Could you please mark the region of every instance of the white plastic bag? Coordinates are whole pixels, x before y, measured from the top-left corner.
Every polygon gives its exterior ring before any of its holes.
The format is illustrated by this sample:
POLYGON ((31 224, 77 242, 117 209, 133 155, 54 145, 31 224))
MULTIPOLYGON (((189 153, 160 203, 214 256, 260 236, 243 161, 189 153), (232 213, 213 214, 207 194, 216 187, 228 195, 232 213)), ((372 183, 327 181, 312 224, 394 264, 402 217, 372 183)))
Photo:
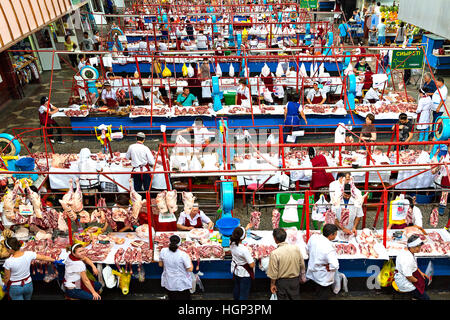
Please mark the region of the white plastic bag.
POLYGON ((189 64, 188 71, 188 77, 191 78, 194 76, 194 69, 191 64, 189 64))
POLYGON ((269 76, 270 72, 270 68, 268 67, 266 63, 265 63, 262 69, 261 70, 261 75, 265 77, 269 76))
POLYGON ((280 177, 280 189, 285 191, 289 189, 290 180, 288 175, 284 173, 282 173, 280 177))
POLYGON ((259 268, 261 271, 266 272, 268 270, 269 262, 270 259, 269 256, 265 257, 260 259, 259 268))
POLYGON ((432 262, 430 260, 426 269, 425 273, 429 278, 429 284, 427 285, 430 285, 432 281, 432 277, 434 274, 434 267, 432 262))
POLYGON ((336 294, 337 294, 340 292, 341 288, 346 292, 348 292, 348 280, 346 276, 338 271, 335 272, 334 282, 332 285, 333 292, 336 294))
POLYGON ((273 293, 270 298, 270 300, 278 300, 277 295, 274 293, 273 293))
POLYGON ((265 101, 271 103, 273 103, 272 93, 268 90, 265 90, 263 94, 264 100, 265 101))
POLYGON ((276 71, 276 76, 279 78, 283 76, 284 74, 283 68, 281 64, 282 63, 278 63, 276 71))
POLYGON ((230 77, 234 77, 234 72, 235 74, 234 68, 232 62, 230 65, 229 71, 229 75, 230 77))
POLYGON ((222 75, 222 71, 220 65, 221 64, 217 64, 216 71, 216 76, 221 77, 222 75))
POLYGON ((298 222, 298 215, 297 208, 298 204, 296 200, 291 196, 289 201, 288 202, 285 206, 283 216, 282 215, 282 220, 286 223, 293 223, 298 222))

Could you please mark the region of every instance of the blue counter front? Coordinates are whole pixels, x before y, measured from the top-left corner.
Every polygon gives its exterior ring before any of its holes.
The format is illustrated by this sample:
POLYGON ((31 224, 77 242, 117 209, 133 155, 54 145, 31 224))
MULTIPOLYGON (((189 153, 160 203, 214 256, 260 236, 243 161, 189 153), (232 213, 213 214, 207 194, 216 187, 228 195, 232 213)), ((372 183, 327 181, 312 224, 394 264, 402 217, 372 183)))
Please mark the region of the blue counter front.
MULTIPOLYGON (((349 278, 364 278, 375 277, 381 269, 386 260, 362 259, 339 259, 339 272, 344 273, 349 278)), ((232 279, 231 268, 231 260, 218 260, 216 261, 204 261, 200 263, 200 271, 204 274, 201 279, 232 279)), ((434 270, 434 276, 450 276, 450 259, 447 257, 435 257, 431 258, 417 258, 418 266, 424 272, 431 260, 434 270)), ((147 279, 161 279, 162 270, 157 263, 143 264, 147 279)), ((255 269, 255 278, 260 279, 267 279, 266 273, 260 270, 258 263, 255 269)), ((43 280, 43 274, 38 273, 31 276, 35 280, 43 280)), ((58 267, 60 280, 63 280, 64 267, 58 267)), ((137 266, 133 266, 133 273, 137 275, 137 266)), ((198 263, 194 262, 194 271, 198 263)), ((306 265, 308 260, 304 260, 306 265)), ((114 270, 116 266, 111 266, 114 270)))
MULTIPOLYGON (((261 61, 263 62, 248 62, 247 65, 251 73, 260 73, 265 63, 267 63, 267 65, 270 69, 270 71, 275 73, 279 62, 267 62, 261 61)), ((129 63, 123 64, 113 63, 113 73, 134 73, 137 69, 136 63, 129 63)), ((338 72, 339 70, 343 71, 343 67, 342 63, 330 62, 325 62, 324 65, 325 70, 329 72, 338 72)), ((183 63, 167 63, 166 65, 169 70, 173 73, 181 73, 182 71, 183 63)), ((139 69, 141 73, 150 73, 151 67, 151 62, 139 62, 139 69)), ((231 63, 227 63, 219 62, 220 67, 224 75, 229 73, 231 63)), ((236 73, 240 70, 242 63, 240 62, 233 62, 233 67, 236 73)), ((305 66, 306 70, 310 70, 311 64, 313 62, 304 62, 300 61, 300 66, 302 62, 305 66)), ((290 62, 289 66, 297 69, 296 62, 290 62)), ((215 70, 217 65, 210 63, 210 69, 215 70)), ((320 66, 320 61, 316 62, 317 66, 320 66)))
MULTIPOLYGON (((158 117, 143 117, 131 118, 127 117, 99 116, 89 116, 85 117, 71 117, 71 125, 73 131, 92 131, 94 127, 98 126, 102 124, 111 125, 115 128, 122 126, 128 130, 149 130, 150 126, 157 129, 162 125, 169 126, 168 131, 173 127, 191 127, 196 116, 182 116, 170 118, 158 117)), ((231 128, 236 127, 250 127, 254 126, 261 129, 266 128, 272 128, 279 125, 284 125, 284 115, 254 115, 253 121, 251 115, 235 115, 223 117, 218 117, 198 116, 204 120, 204 125, 208 127, 216 127, 217 119, 223 118, 228 120, 228 124, 231 128)), ((358 128, 365 123, 365 118, 355 114, 352 116, 348 114, 346 115, 307 115, 308 123, 308 128, 327 128, 325 129, 335 128, 340 123, 347 125, 356 125, 358 128)), ((397 120, 376 120, 377 127, 389 127, 398 121, 397 120)))

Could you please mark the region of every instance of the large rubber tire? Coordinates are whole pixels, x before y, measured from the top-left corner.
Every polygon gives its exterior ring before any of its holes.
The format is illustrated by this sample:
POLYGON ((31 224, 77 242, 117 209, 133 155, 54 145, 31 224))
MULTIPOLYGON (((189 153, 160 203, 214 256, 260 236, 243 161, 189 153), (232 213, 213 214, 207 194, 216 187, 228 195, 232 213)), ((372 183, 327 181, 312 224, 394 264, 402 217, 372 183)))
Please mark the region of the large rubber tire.
POLYGON ((20 154, 21 148, 19 141, 12 136, 11 134, 4 133, 0 134, 0 151, 7 145, 12 141, 11 145, 5 150, 9 152, 3 155, 7 156, 16 156, 20 154))

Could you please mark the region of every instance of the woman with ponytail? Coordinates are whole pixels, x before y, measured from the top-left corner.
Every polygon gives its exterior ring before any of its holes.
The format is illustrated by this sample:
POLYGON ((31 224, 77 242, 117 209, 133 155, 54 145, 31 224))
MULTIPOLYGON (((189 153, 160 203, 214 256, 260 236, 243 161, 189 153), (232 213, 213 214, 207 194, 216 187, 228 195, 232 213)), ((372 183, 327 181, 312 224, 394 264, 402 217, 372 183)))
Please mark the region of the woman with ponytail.
POLYGON ((232 255, 231 270, 233 274, 234 284, 234 288, 233 292, 234 300, 247 300, 250 292, 251 284, 251 280, 254 279, 254 270, 255 262, 248 248, 239 244, 246 238, 246 228, 240 226, 235 228, 230 238, 230 250, 232 255))
POLYGON ((9 237, 4 242, 6 248, 11 255, 4 263, 4 285, 3 290, 8 292, 11 300, 30 300, 33 292, 33 286, 30 274, 30 265, 33 260, 37 260, 55 263, 56 264, 62 262, 47 256, 41 255, 31 251, 21 251, 20 249, 22 245, 15 237, 9 237))
POLYGON ((181 238, 177 235, 172 235, 169 239, 170 241, 169 248, 163 248, 160 253, 159 260, 159 266, 164 268, 161 278, 161 286, 165 288, 167 292, 169 300, 190 300, 190 290, 192 287, 192 282, 191 273, 193 270, 193 265, 187 253, 178 249, 178 248, 181 243, 181 238))
POLYGON ((65 262, 65 269, 64 286, 66 295, 71 298, 85 300, 101 300, 100 294, 102 286, 99 282, 89 280, 86 273, 86 264, 92 268, 94 275, 98 275, 98 270, 89 258, 85 256, 85 250, 80 242, 70 246, 70 253, 65 262))

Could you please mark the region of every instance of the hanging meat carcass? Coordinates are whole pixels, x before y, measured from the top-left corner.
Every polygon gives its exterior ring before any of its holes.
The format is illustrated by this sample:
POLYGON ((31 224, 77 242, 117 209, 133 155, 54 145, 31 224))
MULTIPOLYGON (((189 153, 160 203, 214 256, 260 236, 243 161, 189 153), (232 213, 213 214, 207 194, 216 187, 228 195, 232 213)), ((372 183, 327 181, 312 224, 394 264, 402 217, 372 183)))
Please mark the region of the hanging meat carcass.
POLYGON ((166 195, 167 191, 159 192, 156 198, 156 204, 160 213, 163 213, 161 214, 168 212, 168 210, 166 202, 166 195))
POLYGON ((275 229, 279 227, 280 216, 280 212, 277 209, 273 209, 272 214, 272 221, 273 229, 275 229))
POLYGON ((131 216, 135 219, 137 219, 140 211, 143 206, 145 205, 146 201, 147 200, 142 201, 142 196, 138 193, 135 191, 133 181, 132 179, 129 180, 130 186, 130 198, 132 202, 131 212, 131 216))
POLYGON ((250 222, 256 230, 257 228, 258 230, 260 223, 261 212, 257 211, 253 211, 251 214, 250 222))
POLYGON ((42 218, 42 209, 43 211, 41 199, 38 193, 34 192, 29 186, 27 181, 25 184, 25 189, 28 194, 28 196, 33 207, 33 211, 35 216, 40 219, 42 218))
POLYGON ((171 190, 173 191, 167 191, 166 194, 166 202, 168 210, 170 213, 174 213, 178 210, 177 201, 177 191, 175 190, 171 190))
POLYGON ((8 191, 4 197, 3 198, 3 212, 5 215, 7 219, 12 221, 15 217, 15 213, 14 210, 16 202, 17 195, 19 190, 19 183, 17 180, 12 191, 8 191))

